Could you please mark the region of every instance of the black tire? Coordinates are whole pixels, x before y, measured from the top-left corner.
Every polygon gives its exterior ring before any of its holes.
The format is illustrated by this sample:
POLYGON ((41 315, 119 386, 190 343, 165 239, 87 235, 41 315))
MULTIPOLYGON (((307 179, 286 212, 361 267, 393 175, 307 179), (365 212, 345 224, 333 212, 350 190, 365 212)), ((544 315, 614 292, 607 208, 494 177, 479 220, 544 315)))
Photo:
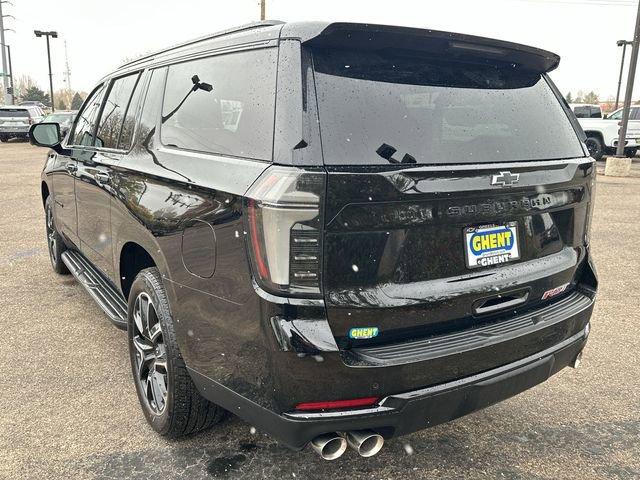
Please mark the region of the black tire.
POLYGON ((130 291, 128 305, 128 340, 132 372, 139 400, 147 421, 157 433, 170 438, 176 438, 206 429, 221 421, 224 415, 224 409, 209 402, 200 395, 191 379, 177 345, 171 312, 159 271, 155 268, 148 268, 137 274, 130 291))
POLYGON ((599 137, 587 137, 585 143, 592 158, 596 160, 601 160, 604 154, 604 145, 599 137))
POLYGON ((632 148, 628 148, 624 150, 624 153, 626 157, 630 158, 634 158, 636 155, 638 151, 638 148, 634 148, 636 147, 632 148))
POLYGON ((54 271, 59 274, 66 275, 70 273, 67 267, 62 260, 62 253, 66 250, 66 246, 62 238, 56 229, 53 211, 53 200, 51 196, 48 196, 45 202, 45 216, 46 236, 50 260, 54 271))
POLYGON ((9 138, 7 137, 0 137, 0 142, 8 142, 9 138))

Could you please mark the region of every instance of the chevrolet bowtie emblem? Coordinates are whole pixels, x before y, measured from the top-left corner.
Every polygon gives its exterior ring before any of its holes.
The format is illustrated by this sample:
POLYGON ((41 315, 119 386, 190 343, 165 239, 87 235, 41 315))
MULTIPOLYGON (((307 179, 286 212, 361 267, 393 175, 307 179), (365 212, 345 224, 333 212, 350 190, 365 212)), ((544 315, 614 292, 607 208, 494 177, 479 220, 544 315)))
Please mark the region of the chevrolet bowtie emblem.
POLYGON ((517 173, 513 174, 507 170, 496 175, 492 175, 491 185, 504 186, 502 187, 511 186, 519 182, 519 174, 517 173))

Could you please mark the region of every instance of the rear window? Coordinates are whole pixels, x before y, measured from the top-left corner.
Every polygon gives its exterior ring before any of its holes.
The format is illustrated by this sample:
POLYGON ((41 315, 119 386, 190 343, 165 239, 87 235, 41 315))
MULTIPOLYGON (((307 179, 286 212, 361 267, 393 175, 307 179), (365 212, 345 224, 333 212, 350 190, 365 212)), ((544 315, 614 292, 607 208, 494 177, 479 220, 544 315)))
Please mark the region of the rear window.
POLYGON ((216 56, 169 66, 162 112, 161 139, 164 145, 191 150, 266 160, 271 160, 273 138, 277 49, 271 48, 216 56))
POLYGON ((63 113, 56 113, 54 114, 48 115, 48 116, 44 118, 43 122, 49 122, 60 123, 69 122, 73 120, 73 114, 63 113))
POLYGON ((0 109, 0 117, 23 117, 27 118, 30 116, 28 110, 24 109, 0 109))
POLYGON ((591 110, 589 106, 578 106, 574 107, 574 112, 577 118, 590 118, 591 116, 591 110))
POLYGON ((326 164, 384 164, 393 163, 446 164, 554 159, 584 156, 578 137, 551 88, 540 74, 523 71, 511 65, 503 65, 459 63, 416 55, 406 51, 392 52, 316 49, 313 53, 324 159, 326 164))

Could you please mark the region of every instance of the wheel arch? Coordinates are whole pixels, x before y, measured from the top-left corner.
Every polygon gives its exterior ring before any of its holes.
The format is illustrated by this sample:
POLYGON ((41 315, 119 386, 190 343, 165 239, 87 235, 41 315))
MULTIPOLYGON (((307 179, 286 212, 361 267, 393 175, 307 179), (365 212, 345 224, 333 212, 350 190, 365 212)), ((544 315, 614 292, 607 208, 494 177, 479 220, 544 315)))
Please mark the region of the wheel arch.
POLYGON ((604 139, 603 133, 597 130, 585 130, 585 135, 588 137, 598 138, 601 143, 603 148, 607 147, 606 146, 604 139))
POLYGON ((163 266, 161 262, 150 253, 148 249, 142 246, 141 244, 134 241, 128 241, 123 244, 118 257, 118 273, 120 290, 126 299, 128 299, 132 284, 138 274, 146 268, 155 267, 159 269, 161 274, 163 273, 163 266))
POLYGON ((41 181, 41 194, 43 206, 45 206, 47 198, 49 197, 50 193, 49 187, 45 181, 41 181))

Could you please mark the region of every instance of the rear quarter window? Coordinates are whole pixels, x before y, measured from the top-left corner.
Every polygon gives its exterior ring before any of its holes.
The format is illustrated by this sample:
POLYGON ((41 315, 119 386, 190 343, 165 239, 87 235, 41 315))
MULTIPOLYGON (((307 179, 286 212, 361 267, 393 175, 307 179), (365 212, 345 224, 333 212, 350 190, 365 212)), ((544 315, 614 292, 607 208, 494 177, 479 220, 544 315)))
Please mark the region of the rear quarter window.
POLYGON ((169 67, 161 119, 161 140, 164 145, 184 149, 271 161, 273 140, 277 49, 269 48, 221 55, 177 64, 169 67))
POLYGON ((313 54, 324 160, 326 164, 385 164, 392 163, 449 164, 554 159, 584 156, 578 137, 559 101, 542 75, 521 70, 512 64, 462 63, 436 58, 420 56, 409 52, 315 49, 313 54))

